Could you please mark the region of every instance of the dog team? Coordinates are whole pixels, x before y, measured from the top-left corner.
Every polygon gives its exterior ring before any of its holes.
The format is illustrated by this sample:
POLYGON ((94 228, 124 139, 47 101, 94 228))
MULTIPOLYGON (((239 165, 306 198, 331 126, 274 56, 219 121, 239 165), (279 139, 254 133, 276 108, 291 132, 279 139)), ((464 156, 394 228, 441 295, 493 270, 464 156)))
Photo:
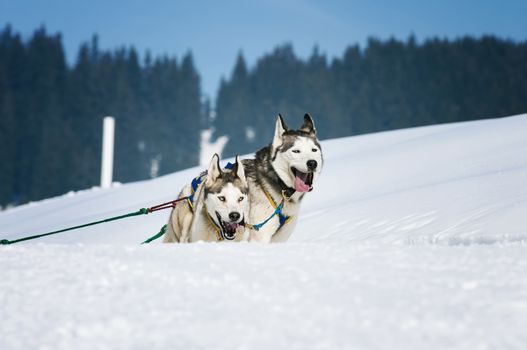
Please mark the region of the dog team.
POLYGON ((234 163, 222 168, 217 153, 213 156, 208 170, 197 177, 180 192, 179 197, 187 197, 187 202, 175 206, 170 215, 164 239, 164 243, 177 242, 182 243, 202 241, 216 242, 223 241, 252 241, 266 243, 287 241, 291 235, 296 224, 301 203, 305 194, 313 189, 313 185, 320 174, 323 162, 322 152, 312 117, 307 113, 300 128, 296 130, 288 128, 280 114, 277 118, 273 140, 269 145, 256 152, 254 159, 241 160, 237 155, 234 163))

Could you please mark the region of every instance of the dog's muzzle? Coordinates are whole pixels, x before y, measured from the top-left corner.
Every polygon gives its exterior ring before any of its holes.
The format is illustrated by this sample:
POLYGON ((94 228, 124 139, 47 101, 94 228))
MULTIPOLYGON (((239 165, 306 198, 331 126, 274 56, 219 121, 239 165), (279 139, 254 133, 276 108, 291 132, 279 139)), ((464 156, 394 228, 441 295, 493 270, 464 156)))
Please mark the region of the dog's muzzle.
POLYGON ((239 222, 226 221, 222 220, 221 216, 217 211, 216 213, 217 218, 220 225, 220 233, 222 238, 230 241, 235 239, 236 237, 237 230, 240 226, 244 226, 244 219, 243 219, 239 222))

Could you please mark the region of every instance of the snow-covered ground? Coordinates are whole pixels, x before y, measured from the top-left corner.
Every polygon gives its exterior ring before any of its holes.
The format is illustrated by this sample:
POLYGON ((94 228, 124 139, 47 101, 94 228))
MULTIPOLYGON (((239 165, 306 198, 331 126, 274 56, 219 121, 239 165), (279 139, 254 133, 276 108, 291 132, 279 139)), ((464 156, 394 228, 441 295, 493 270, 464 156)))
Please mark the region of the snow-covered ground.
MULTIPOLYGON (((164 225, 169 212, 157 213, 0 248, 0 349, 7 349, 363 349, 527 349, 527 115, 507 118, 411 129, 322 142, 326 161, 323 173, 313 192, 307 195, 297 228, 289 243, 272 245, 244 244, 137 245, 164 225)), ((108 190, 95 189, 22 206, 0 213, 0 238, 10 239, 116 215, 173 199, 181 187, 200 171, 197 167, 153 180, 124 185, 108 190)))

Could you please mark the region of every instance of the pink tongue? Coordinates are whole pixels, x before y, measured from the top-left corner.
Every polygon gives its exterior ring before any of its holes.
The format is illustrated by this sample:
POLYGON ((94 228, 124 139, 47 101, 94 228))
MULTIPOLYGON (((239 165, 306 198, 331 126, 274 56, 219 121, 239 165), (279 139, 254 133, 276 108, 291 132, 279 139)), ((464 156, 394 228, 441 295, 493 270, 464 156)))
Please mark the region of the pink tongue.
POLYGON ((311 186, 307 185, 303 180, 298 177, 295 177, 294 186, 295 190, 299 192, 308 192, 311 188, 311 186))

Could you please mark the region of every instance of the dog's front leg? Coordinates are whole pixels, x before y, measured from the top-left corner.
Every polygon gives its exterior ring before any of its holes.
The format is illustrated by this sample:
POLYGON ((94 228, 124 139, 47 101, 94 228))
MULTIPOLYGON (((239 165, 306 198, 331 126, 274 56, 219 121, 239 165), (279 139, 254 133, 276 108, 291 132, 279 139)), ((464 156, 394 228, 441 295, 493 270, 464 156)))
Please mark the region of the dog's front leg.
POLYGON ((293 215, 295 216, 292 216, 288 223, 287 223, 274 234, 271 238, 271 242, 274 243, 280 243, 288 241, 289 238, 294 230, 295 227, 297 222, 297 215, 293 215))
POLYGON ((190 235, 190 231, 192 223, 193 215, 190 215, 186 214, 182 221, 181 228, 181 234, 180 243, 188 243, 189 241, 190 235))
POLYGON ((269 225, 271 226, 264 227, 257 231, 251 229, 250 232, 250 236, 249 241, 267 244, 271 242, 271 238, 273 234, 276 229, 275 225, 269 225))

